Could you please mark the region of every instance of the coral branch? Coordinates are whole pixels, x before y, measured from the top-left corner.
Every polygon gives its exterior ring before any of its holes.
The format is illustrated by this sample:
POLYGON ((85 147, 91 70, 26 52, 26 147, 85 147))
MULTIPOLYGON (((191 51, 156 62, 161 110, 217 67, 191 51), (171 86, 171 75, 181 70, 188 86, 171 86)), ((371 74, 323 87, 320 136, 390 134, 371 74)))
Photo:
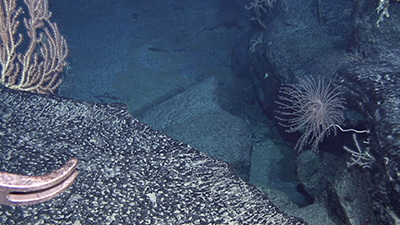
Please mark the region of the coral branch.
POLYGON ((29 39, 25 53, 17 52, 17 49, 23 41, 23 35, 17 32, 20 22, 19 17, 22 13, 22 7, 16 8, 16 0, 5 0, 0 3, 0 61, 2 68, 1 79, 1 83, 10 88, 14 89, 40 93, 54 93, 62 81, 59 76, 66 64, 65 60, 68 54, 67 44, 65 39, 59 32, 57 25, 50 21, 51 14, 48 10, 48 0, 23 0, 28 10, 29 14, 29 18, 23 18, 24 26, 29 39))

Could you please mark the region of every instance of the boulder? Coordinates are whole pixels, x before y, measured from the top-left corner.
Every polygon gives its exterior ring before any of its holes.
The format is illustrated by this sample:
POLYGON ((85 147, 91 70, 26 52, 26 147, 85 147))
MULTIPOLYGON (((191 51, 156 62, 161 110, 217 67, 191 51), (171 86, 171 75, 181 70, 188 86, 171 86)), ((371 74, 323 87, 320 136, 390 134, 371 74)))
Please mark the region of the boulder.
POLYGON ((225 162, 212 158, 190 146, 151 128, 131 115, 124 104, 95 104, 54 96, 49 96, 15 91, 0 87, 0 170, 20 174, 41 174, 49 172, 59 167, 69 159, 75 157, 79 159, 79 174, 74 184, 66 192, 47 202, 31 206, 18 207, 0 206, 0 224, 6 224, 305 224, 302 220, 288 215, 273 204, 265 195, 236 176, 225 162))

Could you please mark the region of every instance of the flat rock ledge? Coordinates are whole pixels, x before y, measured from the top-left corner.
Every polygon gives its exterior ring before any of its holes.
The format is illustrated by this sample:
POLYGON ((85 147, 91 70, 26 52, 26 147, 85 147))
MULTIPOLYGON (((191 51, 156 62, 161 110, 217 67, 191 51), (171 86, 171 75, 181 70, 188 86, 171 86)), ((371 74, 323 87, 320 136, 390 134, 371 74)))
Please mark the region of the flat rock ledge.
POLYGON ((153 128, 159 130, 164 133, 173 138, 188 144, 201 151, 213 157, 229 163, 244 180, 248 179, 250 169, 252 141, 250 125, 242 119, 232 115, 222 109, 218 103, 218 85, 217 80, 212 77, 198 83, 186 90, 146 111, 140 119, 153 128))

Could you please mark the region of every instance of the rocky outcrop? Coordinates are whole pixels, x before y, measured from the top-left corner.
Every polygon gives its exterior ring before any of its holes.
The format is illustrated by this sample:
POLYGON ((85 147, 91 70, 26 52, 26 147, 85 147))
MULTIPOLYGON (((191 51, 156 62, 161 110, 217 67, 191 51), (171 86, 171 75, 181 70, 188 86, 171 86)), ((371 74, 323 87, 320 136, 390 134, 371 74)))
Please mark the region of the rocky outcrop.
MULTIPOLYGON (((357 136, 359 146, 356 146, 350 134, 342 134, 325 140, 320 146, 321 150, 319 156, 304 152, 299 155, 297 161, 299 178, 305 191, 317 201, 322 201, 330 213, 342 224, 393 224, 400 221, 400 127, 399 123, 400 107, 400 53, 399 49, 400 33, 398 26, 400 22, 400 5, 394 1, 390 1, 389 11, 390 17, 384 19, 377 25, 379 14, 376 10, 379 3, 366 0, 344 1, 288 1, 286 10, 273 11, 274 15, 264 21, 267 25, 267 29, 254 35, 253 39, 261 41, 249 54, 250 70, 258 95, 258 100, 268 115, 273 116, 274 98, 281 83, 294 83, 306 76, 325 77, 336 81, 338 85, 344 88, 347 105, 345 126, 360 129, 369 129, 372 133, 357 136), (351 162, 350 154, 342 149, 344 145, 368 153, 374 157, 374 162, 367 168, 355 165, 348 167, 345 162, 351 162)), ((289 140, 296 140, 296 136, 285 136, 289 140)))
POLYGON ((40 174, 52 171, 60 166, 70 158, 75 157, 79 159, 79 175, 72 187, 55 199, 37 205, 21 207, 0 206, 0 224, 230 224, 305 224, 302 220, 288 215, 274 205, 264 194, 247 184, 232 172, 226 163, 207 156, 186 144, 175 140, 151 128, 132 116, 123 104, 101 105, 78 101, 55 96, 47 96, 15 91, 0 87, 0 156, 0 170, 20 174, 40 174))

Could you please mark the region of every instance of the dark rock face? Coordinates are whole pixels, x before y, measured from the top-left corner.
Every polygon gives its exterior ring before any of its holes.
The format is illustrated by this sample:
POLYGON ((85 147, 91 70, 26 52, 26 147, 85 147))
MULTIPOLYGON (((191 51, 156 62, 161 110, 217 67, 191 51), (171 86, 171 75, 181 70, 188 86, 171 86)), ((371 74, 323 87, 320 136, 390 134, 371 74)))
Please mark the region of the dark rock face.
POLYGON ((274 107, 273 97, 282 82, 294 82, 305 75, 313 75, 321 73, 322 70, 324 75, 333 74, 338 69, 342 62, 340 55, 341 53, 349 43, 352 34, 351 11, 351 2, 347 1, 284 1, 287 3, 282 5, 276 3, 276 8, 281 10, 271 10, 269 17, 263 22, 267 25, 267 29, 256 33, 252 39, 261 41, 255 47, 253 51, 249 49, 249 69, 258 93, 258 101, 260 105, 266 108, 266 114, 274 115, 267 110, 274 107))
POLYGON ((389 7, 390 17, 385 19, 377 25, 378 16, 376 12, 376 6, 373 2, 365 0, 357 0, 355 4, 354 24, 355 28, 355 44, 363 57, 355 62, 342 67, 338 72, 342 76, 352 85, 349 92, 351 106, 363 113, 366 122, 373 131, 370 138, 371 151, 376 159, 376 163, 369 171, 372 178, 371 190, 373 209, 383 223, 392 224, 400 215, 400 107, 400 50, 400 31, 398 27, 400 23, 400 5, 391 2, 389 7))
POLYGON ((1 156, 0 170, 23 174, 40 174, 54 170, 70 158, 75 157, 80 160, 78 167, 80 174, 72 187, 60 196, 50 201, 32 206, 18 207, 0 206, 0 224, 195 224, 305 224, 302 220, 289 216, 277 208, 266 196, 237 177, 229 168, 227 164, 209 157, 193 148, 152 129, 130 115, 126 107, 120 104, 102 105, 77 101, 54 96, 46 96, 13 91, 5 88, 0 88, 0 134, 1 156))
POLYGON ((264 107, 266 113, 273 116, 273 96, 276 96, 280 83, 295 83, 306 75, 334 77, 345 89, 347 103, 346 126, 371 130, 370 134, 358 137, 363 149, 367 149, 376 160, 369 168, 352 167, 346 169, 346 164, 349 160, 349 155, 341 149, 343 145, 353 144, 351 140, 347 142, 344 134, 334 141, 325 140, 321 145, 336 146, 336 150, 327 153, 323 152, 318 156, 312 156, 302 152, 298 158, 298 173, 305 190, 314 198, 324 201, 331 214, 336 216, 341 223, 354 224, 394 224, 400 217, 400 81, 400 32, 398 28, 400 23, 400 5, 395 1, 390 1, 389 11, 390 17, 386 18, 377 25, 379 17, 376 11, 379 2, 364 0, 355 1, 288 1, 288 12, 276 13, 267 25, 268 29, 255 35, 254 39, 261 37, 262 43, 256 46, 255 51, 249 53, 250 71, 257 90, 259 103, 264 107))
POLYGON ((372 206, 383 222, 389 224, 393 223, 393 216, 396 214, 400 215, 400 144, 400 125, 398 121, 400 120, 400 80, 398 75, 400 74, 400 52, 397 50, 378 54, 378 55, 364 59, 357 63, 346 66, 339 70, 339 74, 344 76, 352 86, 349 90, 349 99, 351 99, 349 107, 353 107, 364 113, 366 123, 372 131, 369 144, 371 153, 375 156, 375 162, 369 171, 372 178, 372 182, 370 187, 373 198, 372 206))
POLYGON ((399 11, 400 7, 398 3, 390 1, 389 8, 389 18, 383 16, 384 20, 378 23, 379 15, 377 11, 377 3, 366 0, 357 0, 354 4, 354 11, 353 22, 355 33, 354 32, 356 46, 370 56, 373 56, 381 53, 398 49, 400 40, 398 27, 400 19, 399 11))
POLYGON ((318 155, 310 151, 302 151, 297 158, 298 174, 298 178, 303 186, 304 190, 319 201, 325 203, 325 207, 328 211, 336 224, 361 224, 366 223, 375 224, 379 224, 378 219, 374 216, 374 212, 371 206, 373 202, 371 195, 372 191, 372 184, 370 174, 365 171, 347 169, 343 160, 343 156, 337 156, 327 153, 322 153, 318 155))

